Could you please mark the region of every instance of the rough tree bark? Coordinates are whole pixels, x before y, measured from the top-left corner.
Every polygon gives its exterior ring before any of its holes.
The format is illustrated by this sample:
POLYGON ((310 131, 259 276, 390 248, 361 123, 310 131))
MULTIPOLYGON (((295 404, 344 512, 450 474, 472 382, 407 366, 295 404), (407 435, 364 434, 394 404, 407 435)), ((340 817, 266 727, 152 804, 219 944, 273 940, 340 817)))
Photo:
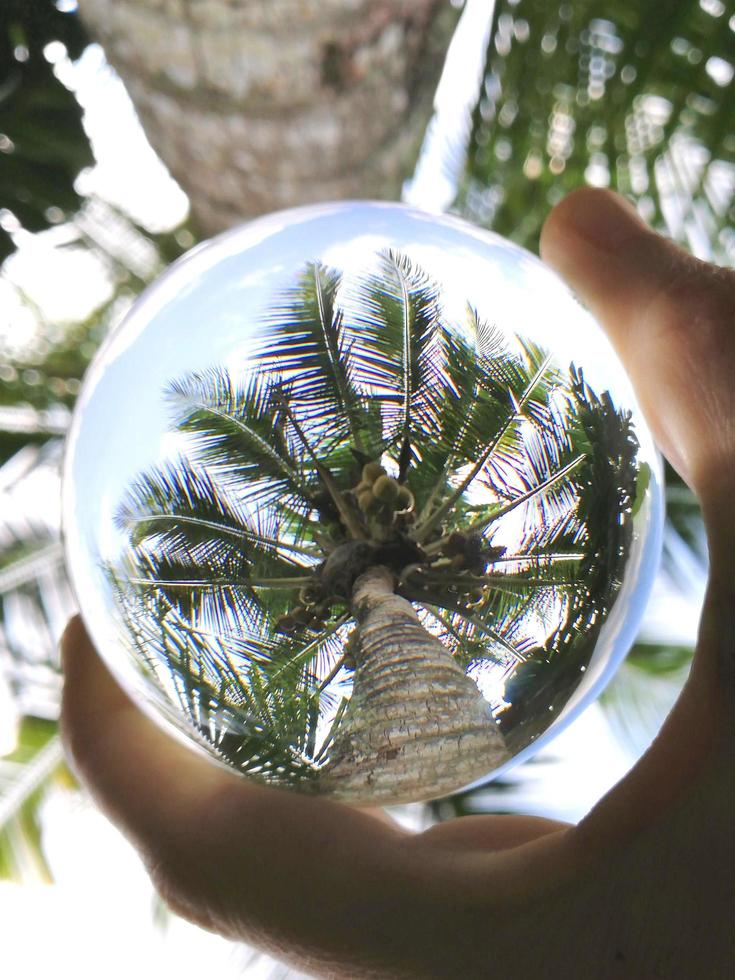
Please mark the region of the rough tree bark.
POLYGON ((411 171, 431 109, 432 100, 457 13, 447 0, 78 0, 82 17, 125 83, 151 143, 190 197, 193 216, 203 233, 215 233, 244 218, 309 201, 372 197, 397 199, 403 179, 411 171))
POLYGON ((506 745, 477 686, 452 659, 444 645, 424 628, 410 602, 394 593, 395 577, 387 567, 375 566, 359 577, 353 591, 352 608, 359 627, 352 697, 330 755, 330 762, 320 775, 320 789, 355 805, 412 802, 431 796, 443 795, 482 777, 510 757, 506 745))

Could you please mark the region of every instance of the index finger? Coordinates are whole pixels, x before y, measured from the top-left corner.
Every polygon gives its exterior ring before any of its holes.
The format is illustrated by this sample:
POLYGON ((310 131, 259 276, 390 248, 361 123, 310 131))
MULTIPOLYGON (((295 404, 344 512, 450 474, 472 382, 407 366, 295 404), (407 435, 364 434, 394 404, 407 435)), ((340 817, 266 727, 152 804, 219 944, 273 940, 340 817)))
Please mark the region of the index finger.
POLYGON ((652 231, 623 197, 606 190, 584 188, 570 194, 550 213, 541 236, 541 256, 559 271, 603 325, 631 377, 641 406, 665 455, 706 505, 730 499, 735 486, 735 387, 731 382, 735 359, 735 273, 699 261, 668 240, 652 231))

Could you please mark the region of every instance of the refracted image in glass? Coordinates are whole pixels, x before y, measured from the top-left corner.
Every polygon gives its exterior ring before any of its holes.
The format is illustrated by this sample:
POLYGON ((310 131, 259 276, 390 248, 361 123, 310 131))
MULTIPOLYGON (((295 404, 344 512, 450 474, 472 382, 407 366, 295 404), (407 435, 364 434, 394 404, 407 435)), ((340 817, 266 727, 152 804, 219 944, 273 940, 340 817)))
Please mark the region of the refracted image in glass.
POLYGON ((621 589, 637 513, 650 478, 630 412, 616 406, 608 390, 593 390, 578 367, 510 335, 468 307, 464 321, 446 313, 440 284, 414 259, 399 250, 381 250, 379 259, 349 277, 321 262, 304 263, 288 288, 276 292, 242 363, 213 363, 196 372, 170 377, 164 396, 169 409, 169 455, 123 487, 114 507, 125 550, 105 567, 119 613, 148 676, 212 752, 249 776, 359 804, 392 803, 435 797, 468 785, 504 764, 544 732, 564 708, 585 674, 602 627, 621 589))

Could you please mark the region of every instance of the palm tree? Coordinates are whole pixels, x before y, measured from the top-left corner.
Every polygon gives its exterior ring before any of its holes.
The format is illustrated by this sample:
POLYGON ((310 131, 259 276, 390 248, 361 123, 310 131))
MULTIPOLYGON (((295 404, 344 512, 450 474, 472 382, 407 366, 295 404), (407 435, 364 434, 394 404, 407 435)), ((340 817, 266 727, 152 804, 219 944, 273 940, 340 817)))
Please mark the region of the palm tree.
POLYGON ((268 781, 324 792, 354 803, 395 802, 439 795, 487 774, 538 732, 536 694, 507 703, 501 689, 519 688, 545 664, 557 702, 549 712, 549 684, 544 685, 544 726, 580 681, 598 630, 620 587, 636 500, 645 489, 636 472, 637 443, 628 413, 616 410, 608 393, 594 394, 574 366, 564 372, 537 346, 521 342, 516 351, 471 309, 465 326, 446 322, 438 284, 403 255, 390 252, 355 282, 345 283, 338 271, 313 263, 271 307, 258 349, 239 380, 219 366, 173 382, 168 391, 176 430, 185 440, 182 455, 142 475, 119 506, 118 520, 130 543, 122 559, 108 571, 127 630, 157 687, 183 712, 200 740, 244 772, 268 781))
POLYGON ((260 0, 234 4, 225 0, 203 3, 192 0, 143 6, 135 0, 81 0, 78 8, 87 28, 104 46, 107 58, 126 84, 151 143, 190 197, 194 218, 204 235, 232 226, 232 221, 311 201, 372 197, 395 199, 418 154, 457 13, 448 0, 360 0, 329 0, 295 4, 289 0, 260 0))

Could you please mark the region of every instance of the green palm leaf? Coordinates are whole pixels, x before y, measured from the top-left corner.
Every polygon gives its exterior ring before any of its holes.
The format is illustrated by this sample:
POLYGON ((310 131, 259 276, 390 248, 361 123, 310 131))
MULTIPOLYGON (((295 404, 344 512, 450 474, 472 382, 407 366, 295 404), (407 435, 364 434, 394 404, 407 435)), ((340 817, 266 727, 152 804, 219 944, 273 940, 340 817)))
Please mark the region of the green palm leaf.
POLYGON ((172 383, 167 392, 178 430, 191 435, 193 452, 202 456, 208 465, 218 467, 231 476, 236 475, 238 486, 247 491, 248 495, 261 501, 278 499, 291 493, 293 500, 310 497, 310 490, 303 472, 302 452, 278 432, 280 414, 278 398, 281 394, 280 380, 254 373, 244 386, 238 386, 226 370, 214 368, 172 383))
POLYGON ((534 443, 526 431, 530 425, 536 429, 536 441, 545 440, 548 455, 555 456, 560 438, 564 439, 563 426, 552 410, 550 400, 561 380, 557 370, 552 369, 548 355, 535 346, 524 344, 519 355, 510 352, 495 331, 470 311, 469 341, 458 335, 451 335, 444 345, 445 359, 442 365, 443 385, 434 403, 438 408, 437 417, 428 432, 442 434, 422 456, 430 461, 429 471, 436 471, 438 460, 442 459, 439 475, 423 503, 417 531, 418 540, 426 540, 461 502, 467 488, 478 478, 498 497, 509 497, 519 474, 533 466, 534 443), (447 479, 451 471, 462 472, 461 478, 448 485, 447 479), (468 466, 463 473, 460 469, 465 462, 468 466))
POLYGON ((562 616, 544 644, 543 654, 518 672, 508 683, 506 697, 513 704, 503 715, 503 725, 519 743, 540 733, 538 718, 545 709, 552 717, 560 712, 581 680, 607 614, 615 601, 622 582, 623 568, 633 532, 632 519, 640 482, 647 479, 645 471, 638 474, 635 464, 638 444, 629 413, 616 411, 608 392, 597 394, 589 388, 581 372, 572 366, 570 373, 574 421, 572 438, 594 450, 586 454, 578 472, 577 526, 572 535, 581 552, 575 587, 565 598, 562 616))
POLYGON ((437 367, 442 358, 443 335, 438 286, 426 273, 400 254, 389 251, 381 256, 378 270, 364 276, 356 290, 355 337, 351 347, 355 378, 381 401, 387 442, 397 447, 400 457, 401 477, 405 476, 411 460, 416 458, 416 443, 433 401, 438 380, 437 367))
POLYGON ((380 417, 369 410, 369 401, 355 382, 351 361, 350 341, 343 322, 343 311, 335 304, 341 281, 341 274, 318 263, 310 263, 297 283, 275 302, 268 312, 265 324, 267 336, 257 356, 258 363, 268 372, 276 372, 287 380, 290 405, 300 413, 317 413, 333 421, 332 433, 339 438, 351 437, 356 450, 372 456, 377 453, 376 442, 380 440, 380 417))
POLYGON ((141 661, 147 663, 152 680, 175 702, 201 740, 212 752, 223 755, 243 772, 279 783, 308 780, 318 769, 314 756, 325 749, 325 735, 316 730, 323 712, 333 713, 339 708, 333 695, 319 687, 319 682, 339 661, 343 644, 331 629, 318 634, 302 628, 299 635, 270 640, 247 637, 247 629, 239 635, 215 629, 208 631, 193 627, 177 609, 166 608, 160 596, 152 601, 127 593, 123 597, 125 617, 135 639, 141 661))
MULTIPOLYGON (((496 432, 507 414, 507 390, 501 391, 499 398, 494 398, 487 390, 486 366, 478 351, 479 322, 474 311, 469 310, 468 339, 459 332, 445 330, 443 340, 443 362, 437 365, 437 391, 429 407, 424 438, 419 441, 421 464, 410 476, 410 485, 417 502, 420 519, 428 516, 434 503, 449 496, 452 490, 448 480, 450 473, 466 463, 474 464, 482 447, 486 444, 488 432, 496 432)), ((492 336, 494 342, 492 354, 497 361, 511 358, 499 333, 495 332, 492 336)), ((496 375, 502 369, 495 368, 496 375)))
POLYGON ((276 577, 297 573, 303 569, 309 558, 316 558, 315 552, 289 539, 298 536, 299 524, 293 521, 285 528, 273 519, 268 520, 263 509, 250 515, 215 479, 211 472, 180 458, 142 476, 128 492, 116 515, 116 522, 122 531, 126 531, 134 548, 153 538, 153 546, 165 554, 174 555, 180 552, 193 555, 203 550, 223 553, 234 551, 246 557, 252 568, 256 558, 260 563, 259 574, 276 577), (295 555, 303 556, 301 565, 295 560, 295 555))
POLYGON ((17 745, 12 752, 0 759, 0 879, 9 878, 21 881, 31 880, 48 882, 52 877, 43 850, 38 809, 63 764, 63 751, 55 723, 28 716, 23 719, 19 727, 17 745))

